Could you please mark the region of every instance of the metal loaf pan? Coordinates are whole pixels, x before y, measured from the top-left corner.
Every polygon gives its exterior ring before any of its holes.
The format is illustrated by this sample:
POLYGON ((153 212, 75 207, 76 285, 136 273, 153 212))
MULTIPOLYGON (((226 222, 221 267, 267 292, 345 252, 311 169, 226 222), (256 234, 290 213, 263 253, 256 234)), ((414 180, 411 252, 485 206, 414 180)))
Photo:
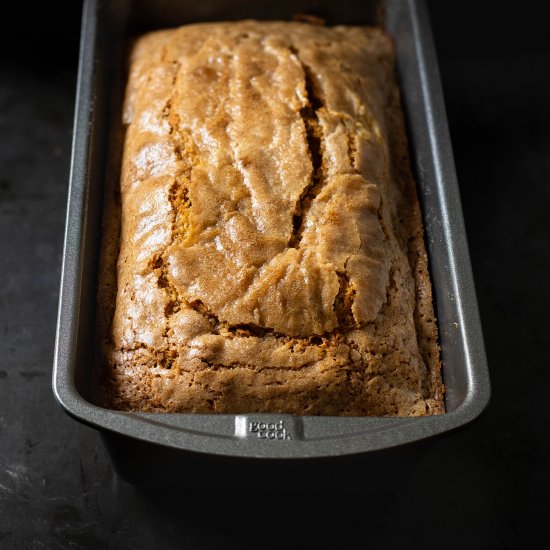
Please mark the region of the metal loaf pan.
POLYGON ((205 476, 186 476, 181 461, 204 467, 216 484, 223 480, 265 479, 264 468, 282 468, 285 476, 297 471, 302 483, 316 480, 330 466, 343 473, 342 462, 361 464, 398 464, 394 471, 428 440, 464 426, 476 418, 487 405, 490 391, 484 347, 439 76, 426 9, 422 0, 350 1, 289 1, 271 2, 204 0, 199 3, 170 1, 144 2, 86 0, 84 4, 70 184, 53 379, 54 392, 59 402, 72 417, 101 431, 118 472, 127 479, 141 484, 175 483, 204 484, 205 476), (123 413, 99 408, 88 401, 90 375, 94 359, 95 307, 103 191, 106 168, 109 124, 118 116, 110 112, 111 98, 123 92, 115 77, 123 68, 122 47, 128 36, 152 29, 198 21, 248 18, 289 19, 298 12, 324 16, 328 23, 371 24, 380 21, 395 39, 399 77, 407 119, 412 156, 422 204, 439 327, 446 391, 446 415, 416 418, 376 418, 304 417, 274 414, 216 415, 123 413))

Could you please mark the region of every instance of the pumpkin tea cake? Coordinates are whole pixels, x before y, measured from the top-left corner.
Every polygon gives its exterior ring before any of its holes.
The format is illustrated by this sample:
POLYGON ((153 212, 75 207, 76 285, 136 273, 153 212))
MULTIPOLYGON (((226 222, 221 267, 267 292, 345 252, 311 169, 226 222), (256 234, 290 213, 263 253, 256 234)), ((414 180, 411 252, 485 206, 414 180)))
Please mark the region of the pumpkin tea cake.
POLYGON ((409 161, 390 38, 379 28, 311 25, 306 23, 241 21, 192 25, 150 33, 138 39, 132 49, 124 110, 125 133, 120 184, 107 192, 107 212, 120 211, 120 227, 105 215, 98 318, 102 355, 97 402, 118 410, 217 413, 272 412, 312 415, 422 415, 444 413, 440 358, 420 211, 409 161))

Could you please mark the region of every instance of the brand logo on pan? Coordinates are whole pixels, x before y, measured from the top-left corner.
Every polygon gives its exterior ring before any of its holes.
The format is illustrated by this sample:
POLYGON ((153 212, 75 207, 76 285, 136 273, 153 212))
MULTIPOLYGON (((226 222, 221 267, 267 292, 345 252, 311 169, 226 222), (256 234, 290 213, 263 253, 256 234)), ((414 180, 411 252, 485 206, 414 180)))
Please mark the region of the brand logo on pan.
POLYGON ((249 422, 249 434, 256 434, 257 438, 272 441, 292 440, 292 436, 284 425, 284 421, 275 422, 249 422))

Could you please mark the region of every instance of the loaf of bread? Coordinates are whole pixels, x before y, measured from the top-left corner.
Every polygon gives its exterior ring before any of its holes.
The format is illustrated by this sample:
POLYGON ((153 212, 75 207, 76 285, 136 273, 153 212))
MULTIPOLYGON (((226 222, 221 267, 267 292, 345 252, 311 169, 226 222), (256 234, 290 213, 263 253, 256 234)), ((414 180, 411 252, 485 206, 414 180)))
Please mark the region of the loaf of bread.
POLYGON ((99 294, 99 330, 103 353, 97 400, 101 405, 119 410, 214 413, 278 412, 305 415, 423 415, 444 413, 440 358, 420 211, 409 161, 390 38, 379 28, 310 25, 305 22, 244 22, 195 24, 141 36, 132 48, 124 109, 125 133, 119 189, 109 190, 99 294), (120 231, 112 217, 120 200, 120 231))

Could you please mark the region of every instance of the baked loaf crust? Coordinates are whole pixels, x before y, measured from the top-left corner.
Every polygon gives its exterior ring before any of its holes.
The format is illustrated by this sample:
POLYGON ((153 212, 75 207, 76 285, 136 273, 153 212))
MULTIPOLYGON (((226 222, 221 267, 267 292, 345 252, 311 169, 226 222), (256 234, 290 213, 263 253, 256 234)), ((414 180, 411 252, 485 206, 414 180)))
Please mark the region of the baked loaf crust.
POLYGON ((246 21, 234 23, 198 24, 147 34, 133 46, 124 110, 125 136, 120 185, 120 239, 116 225, 105 223, 99 302, 103 356, 97 401, 104 406, 123 410, 220 413, 275 412, 314 415, 424 415, 444 412, 439 352, 419 206, 410 170, 390 39, 380 29, 361 27, 320 27, 303 23, 246 21), (118 252, 115 282, 112 263, 118 252))

